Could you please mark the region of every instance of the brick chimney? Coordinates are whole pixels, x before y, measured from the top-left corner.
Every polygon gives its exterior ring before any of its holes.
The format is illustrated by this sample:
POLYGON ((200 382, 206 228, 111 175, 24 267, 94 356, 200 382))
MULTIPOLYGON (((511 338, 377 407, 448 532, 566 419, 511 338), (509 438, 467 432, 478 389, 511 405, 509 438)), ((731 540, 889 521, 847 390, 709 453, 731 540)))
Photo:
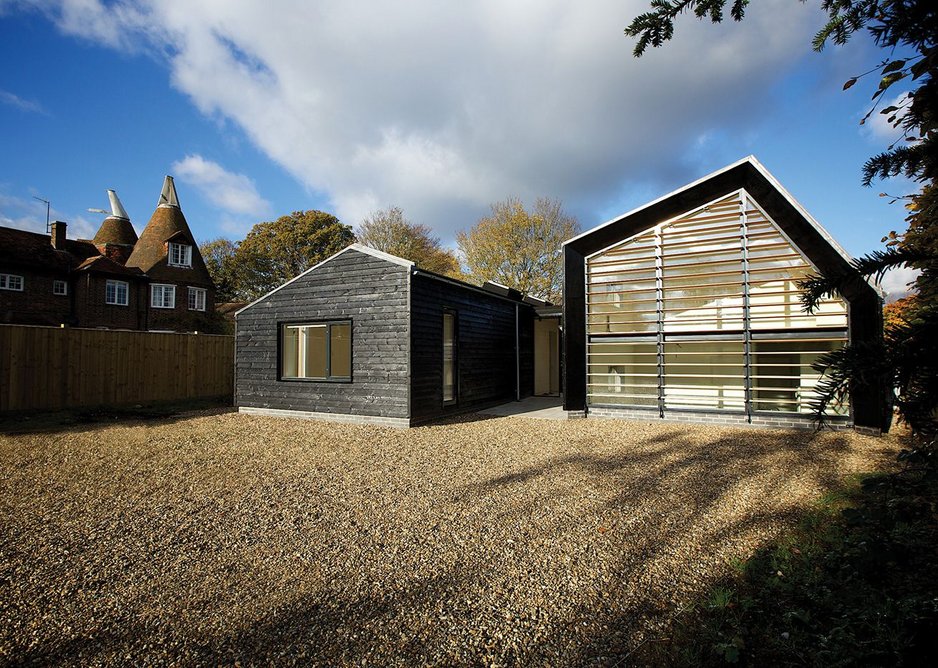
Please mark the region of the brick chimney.
POLYGON ((54 249, 59 250, 65 250, 66 238, 66 223, 61 221, 55 221, 51 223, 51 243, 54 249))

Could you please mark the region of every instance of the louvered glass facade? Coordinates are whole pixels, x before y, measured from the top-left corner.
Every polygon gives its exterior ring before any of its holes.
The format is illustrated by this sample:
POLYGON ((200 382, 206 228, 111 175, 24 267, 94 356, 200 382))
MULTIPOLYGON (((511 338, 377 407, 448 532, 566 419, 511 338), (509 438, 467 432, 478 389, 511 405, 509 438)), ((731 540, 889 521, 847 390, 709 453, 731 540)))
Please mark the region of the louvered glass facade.
MULTIPOLYGON (((810 367, 819 355, 844 345, 847 339, 847 307, 841 298, 826 299, 812 315, 803 311, 797 281, 817 271, 745 191, 741 191, 659 225, 587 258, 588 403, 593 406, 619 406, 685 410, 809 414, 819 374, 810 367)), ((837 404, 830 411, 845 415, 850 407, 837 404)))

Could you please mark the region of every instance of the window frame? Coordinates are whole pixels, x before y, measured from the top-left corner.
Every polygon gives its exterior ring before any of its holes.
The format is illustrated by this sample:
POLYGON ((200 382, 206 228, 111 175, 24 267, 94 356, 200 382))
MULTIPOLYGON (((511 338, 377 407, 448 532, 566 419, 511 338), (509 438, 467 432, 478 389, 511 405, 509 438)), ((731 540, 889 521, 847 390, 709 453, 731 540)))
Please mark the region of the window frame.
POLYGON ((129 283, 126 281, 122 281, 114 279, 107 279, 105 286, 105 305, 124 306, 129 306, 129 283), (114 291, 115 301, 109 301, 108 294, 108 288, 114 285, 114 291), (124 298, 123 302, 120 301, 120 287, 123 286, 124 298))
POLYGON ((68 296, 68 285, 67 281, 59 279, 53 279, 53 295, 60 296, 68 296), (57 289, 61 287, 61 292, 57 289))
POLYGON ((176 284, 151 283, 150 288, 150 307, 153 308, 167 310, 173 310, 176 306, 176 284), (164 298, 159 306, 155 303, 154 296, 154 292, 156 288, 161 288, 164 295, 168 288, 171 289, 172 298, 171 303, 168 307, 162 304, 166 302, 164 298))
POLYGON ((203 288, 188 286, 188 296, 187 303, 189 311, 205 312, 207 303, 207 290, 203 288), (199 308, 199 296, 201 296, 201 308, 199 308), (195 298, 195 306, 193 306, 193 295, 195 298))
POLYGON ((300 320, 278 321, 277 326, 278 331, 277 342, 277 380, 283 382, 300 382, 350 384, 354 383, 354 329, 353 318, 341 318, 340 319, 318 320, 300 320), (326 376, 320 377, 297 377, 284 375, 284 346, 285 334, 287 327, 304 327, 326 327, 326 340, 325 359, 326 376), (332 356, 332 329, 333 325, 347 325, 349 329, 349 376, 331 376, 332 356))
POLYGON ((17 292, 23 292, 25 287, 25 281, 24 276, 10 273, 0 273, 0 289, 17 292), (11 287, 12 278, 18 280, 19 287, 11 287))
POLYGON ((192 245, 169 241, 167 251, 167 265, 174 267, 191 268, 192 264, 192 245), (180 248, 179 252, 182 253, 183 257, 181 262, 174 261, 174 251, 180 248))

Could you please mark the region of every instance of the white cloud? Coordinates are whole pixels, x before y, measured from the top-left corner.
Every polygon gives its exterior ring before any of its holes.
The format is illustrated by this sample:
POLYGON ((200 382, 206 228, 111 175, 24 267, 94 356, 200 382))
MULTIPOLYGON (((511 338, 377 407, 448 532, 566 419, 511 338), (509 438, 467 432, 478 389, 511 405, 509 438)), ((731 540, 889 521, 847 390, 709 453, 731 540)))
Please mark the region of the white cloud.
POLYGON ((647 0, 599 0, 585 4, 561 0, 481 0, 459 3, 418 0, 403 3, 282 0, 274 5, 244 0, 120 0, 105 5, 98 0, 34 0, 65 32, 122 50, 144 49, 168 62, 172 83, 204 113, 223 116, 240 126, 253 143, 310 189, 328 194, 339 217, 354 224, 376 207, 399 204, 412 220, 431 225, 444 240, 487 210, 490 203, 514 194, 527 199, 542 195, 562 198, 572 210, 593 212, 619 197, 624 185, 638 188, 663 177, 672 183, 700 175, 699 161, 716 168, 705 143, 688 155, 687 147, 712 132, 745 133, 774 102, 760 93, 807 51, 818 12, 771 0, 748 7, 745 30, 730 21, 718 26, 681 16, 674 42, 636 61, 622 28, 638 13, 647 9, 647 0))
POLYGON ((880 283, 882 288, 887 294, 886 300, 890 302, 909 294, 910 290, 909 284, 915 280, 920 274, 920 270, 906 267, 894 269, 886 273, 880 283))
POLYGON ((236 216, 244 216, 259 217, 267 215, 271 212, 271 204, 259 194, 252 180, 245 175, 227 171, 220 164, 204 158, 198 154, 190 154, 172 164, 171 169, 177 177, 195 187, 201 195, 224 212, 236 216))
POLYGON ((882 101, 863 126, 868 137, 878 142, 895 140, 901 136, 901 130, 895 127, 893 122, 889 122, 889 118, 895 113, 897 120, 901 120, 907 112, 907 106, 910 101, 907 93, 903 92, 893 98, 882 101), (897 107, 898 111, 882 114, 881 111, 892 107, 897 107))
POLYGON ((25 112, 39 114, 45 116, 49 115, 47 111, 36 101, 24 99, 10 92, 0 89, 0 104, 11 106, 25 112))

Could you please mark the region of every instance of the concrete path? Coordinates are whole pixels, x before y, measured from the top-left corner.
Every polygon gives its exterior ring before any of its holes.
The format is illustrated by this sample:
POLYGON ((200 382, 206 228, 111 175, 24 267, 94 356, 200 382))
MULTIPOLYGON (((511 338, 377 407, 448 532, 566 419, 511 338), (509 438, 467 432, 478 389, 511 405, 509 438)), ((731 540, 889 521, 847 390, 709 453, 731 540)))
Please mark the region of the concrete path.
POLYGON ((505 417, 516 416, 542 419, 567 420, 567 415, 562 406, 562 398, 553 396, 536 396, 526 398, 520 401, 514 401, 487 409, 478 412, 484 414, 505 417))

